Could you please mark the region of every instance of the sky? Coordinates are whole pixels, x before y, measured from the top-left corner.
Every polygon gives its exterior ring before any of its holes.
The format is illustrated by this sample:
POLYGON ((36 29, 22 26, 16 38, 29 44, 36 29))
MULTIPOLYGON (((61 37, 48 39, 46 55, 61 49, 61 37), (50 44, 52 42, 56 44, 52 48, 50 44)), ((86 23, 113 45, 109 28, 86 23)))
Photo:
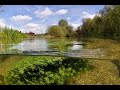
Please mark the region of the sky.
POLYGON ((74 28, 74 29, 81 25, 82 23, 82 19, 85 18, 94 18, 95 15, 102 9, 103 9, 104 5, 4 5, 1 9, 5 10, 2 12, 0 12, 0 26, 3 27, 7 26, 10 27, 14 28, 25 33, 28 32, 34 32, 36 34, 42 34, 46 32, 48 27, 52 25, 57 25, 59 20, 62 19, 66 19, 68 22, 68 24, 73 26, 74 28))

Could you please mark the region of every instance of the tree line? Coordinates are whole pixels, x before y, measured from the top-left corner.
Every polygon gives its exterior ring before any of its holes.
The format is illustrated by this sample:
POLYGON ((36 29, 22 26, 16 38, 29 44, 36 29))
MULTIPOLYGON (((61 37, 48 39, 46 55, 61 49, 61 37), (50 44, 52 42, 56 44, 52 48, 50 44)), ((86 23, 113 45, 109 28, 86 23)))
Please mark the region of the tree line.
POLYGON ((78 26, 76 30, 74 30, 72 26, 67 24, 69 23, 66 21, 68 20, 62 19, 58 22, 58 25, 53 25, 49 27, 47 31, 47 35, 49 35, 57 37, 67 37, 76 36, 91 37, 109 37, 120 36, 120 5, 105 5, 103 9, 98 12, 100 13, 93 18, 94 19, 88 18, 83 18, 82 21, 82 25, 78 26))
POLYGON ((82 20, 82 22, 83 24, 77 28, 77 32, 78 32, 77 34, 81 36, 88 37, 109 37, 120 36, 120 5, 105 5, 103 9, 98 12, 100 13, 93 18, 94 19, 87 18, 82 20))

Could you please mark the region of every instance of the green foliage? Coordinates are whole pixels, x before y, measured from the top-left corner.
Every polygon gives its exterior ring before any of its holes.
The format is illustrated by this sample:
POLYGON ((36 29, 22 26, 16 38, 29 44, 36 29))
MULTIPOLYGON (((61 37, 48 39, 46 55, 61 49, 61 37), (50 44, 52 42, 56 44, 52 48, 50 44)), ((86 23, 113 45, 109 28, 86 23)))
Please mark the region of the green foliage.
POLYGON ((74 36, 73 26, 70 26, 70 25, 66 27, 67 31, 66 36, 69 37, 74 36))
POLYGON ((89 32, 91 31, 91 24, 92 20, 89 18, 85 19, 83 19, 83 24, 81 28, 81 31, 84 36, 89 36, 89 32))
POLYGON ((60 21, 59 19, 58 25, 61 27, 67 27, 68 25, 68 24, 67 20, 63 19, 61 19, 60 21))
POLYGON ((81 59, 75 58, 66 58, 68 57, 64 58, 58 57, 36 56, 29 56, 24 58, 22 58, 24 59, 19 62, 18 62, 11 68, 6 77, 6 79, 8 82, 8 84, 13 85, 61 85, 65 84, 65 82, 69 77, 74 75, 76 73, 81 70, 83 70, 87 68, 87 61, 81 59))
POLYGON ((48 29, 48 30, 47 34, 52 36, 59 37, 64 37, 64 33, 62 29, 58 26, 56 25, 52 25, 54 26, 50 26, 48 29))
POLYGON ((91 20, 88 18, 83 20, 83 25, 82 23, 81 28, 80 30, 78 29, 75 31, 79 32, 79 31, 81 32, 77 34, 80 35, 82 35, 86 37, 113 37, 120 36, 120 5, 107 5, 101 10, 100 11, 99 15, 97 15, 91 20))
POLYGON ((49 27, 47 33, 49 35, 56 37, 70 37, 74 35, 73 27, 69 25, 68 24, 67 20, 61 19, 60 21, 59 19, 58 25, 54 25, 49 27))
POLYGON ((18 31, 11 28, 12 29, 5 27, 4 28, 0 28, 0 39, 4 38, 5 39, 9 39, 7 38, 11 39, 22 38, 26 38, 28 36, 18 31))

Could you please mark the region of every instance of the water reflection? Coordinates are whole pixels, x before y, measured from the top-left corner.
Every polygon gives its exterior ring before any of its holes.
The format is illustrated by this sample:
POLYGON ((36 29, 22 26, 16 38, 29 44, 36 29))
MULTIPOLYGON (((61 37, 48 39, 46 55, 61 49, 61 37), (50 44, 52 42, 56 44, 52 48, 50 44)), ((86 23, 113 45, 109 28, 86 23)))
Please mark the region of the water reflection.
POLYGON ((10 46, 6 49, 0 50, 1 53, 7 53, 5 54, 10 53, 14 53, 12 52, 16 53, 29 52, 37 52, 35 53, 45 51, 47 52, 50 51, 54 52, 58 51, 56 52, 61 52, 76 51, 82 49, 83 46, 79 44, 81 44, 82 43, 74 40, 68 39, 52 39, 50 40, 42 38, 42 39, 35 38, 33 39, 28 39, 24 40, 17 44, 13 44, 9 45, 10 44, 6 44, 2 45, 7 47, 8 46, 10 46))
POLYGON ((68 49, 75 51, 80 50, 83 48, 83 45, 81 45, 82 43, 75 41, 73 41, 73 46, 68 49))
POLYGON ((36 39, 32 40, 27 40, 23 41, 15 46, 14 46, 11 48, 9 49, 16 49, 20 51, 47 51, 48 49, 48 44, 47 40, 43 39, 36 39))

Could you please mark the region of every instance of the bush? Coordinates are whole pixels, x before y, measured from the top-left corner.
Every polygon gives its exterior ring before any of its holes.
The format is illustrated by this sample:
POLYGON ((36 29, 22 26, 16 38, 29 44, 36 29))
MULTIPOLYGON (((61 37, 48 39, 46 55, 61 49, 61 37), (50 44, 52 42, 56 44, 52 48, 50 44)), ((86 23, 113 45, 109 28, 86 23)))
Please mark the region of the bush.
POLYGON ((47 33, 49 35, 56 37, 64 37, 65 36, 64 32, 61 27, 60 27, 56 25, 53 25, 49 27, 47 33))
POLYGON ((61 85, 65 84, 66 79, 71 76, 75 74, 77 71, 84 70, 87 66, 87 64, 85 60, 83 60, 76 58, 64 58, 58 57, 42 56, 27 56, 29 57, 25 57, 24 60, 19 61, 21 62, 18 62, 11 68, 6 77, 6 79, 8 83, 8 84, 13 85, 61 85))

